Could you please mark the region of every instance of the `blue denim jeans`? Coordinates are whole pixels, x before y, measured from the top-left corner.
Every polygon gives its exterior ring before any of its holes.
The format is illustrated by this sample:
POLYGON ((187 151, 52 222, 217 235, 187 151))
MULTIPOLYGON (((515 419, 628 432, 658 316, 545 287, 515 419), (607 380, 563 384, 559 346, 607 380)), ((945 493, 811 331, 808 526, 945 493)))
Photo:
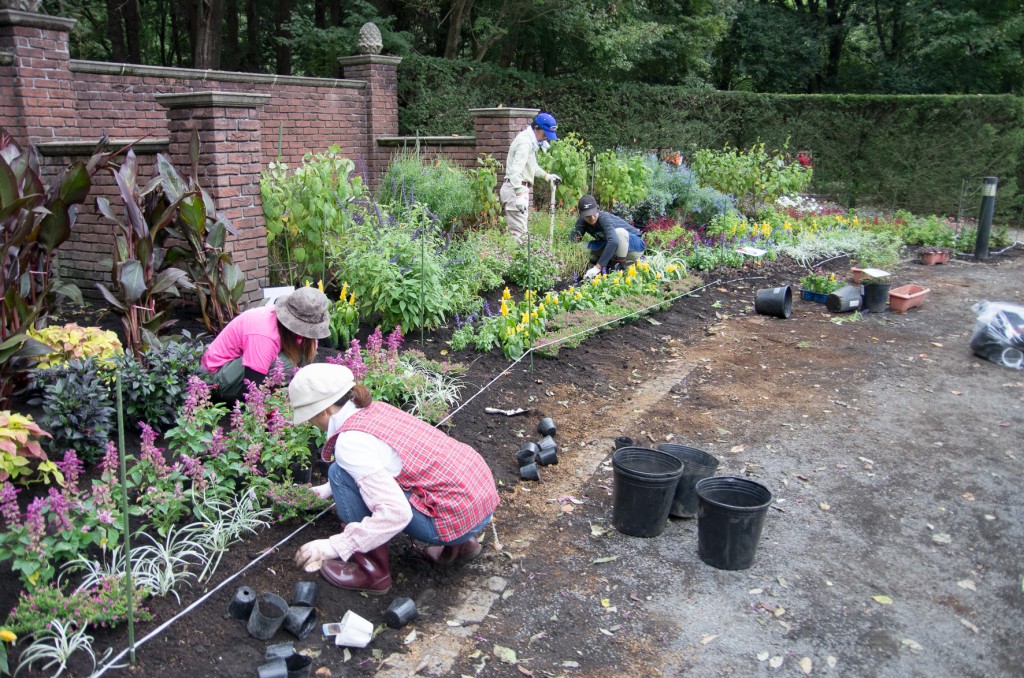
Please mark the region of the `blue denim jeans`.
MULTIPOLYGON (((327 473, 339 518, 346 524, 359 522, 371 514, 360 494, 358 486, 352 476, 336 463, 332 463, 327 473)), ((437 532, 435 520, 419 511, 411 504, 412 519, 402 532, 417 540, 432 545, 453 545, 465 542, 479 534, 491 520, 493 513, 486 516, 480 523, 465 534, 451 541, 443 541, 437 532)), ((405 492, 407 500, 411 493, 405 492)))

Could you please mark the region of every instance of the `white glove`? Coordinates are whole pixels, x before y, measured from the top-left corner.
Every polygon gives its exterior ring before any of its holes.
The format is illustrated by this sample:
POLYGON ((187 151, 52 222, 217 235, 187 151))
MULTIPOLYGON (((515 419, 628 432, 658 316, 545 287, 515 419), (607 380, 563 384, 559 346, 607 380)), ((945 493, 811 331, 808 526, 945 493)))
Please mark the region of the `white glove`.
POLYGON ((516 194, 514 204, 519 211, 523 213, 527 212, 528 206, 528 198, 526 192, 520 194, 516 194))
POLYGON ((561 177, 553 173, 549 173, 546 178, 546 180, 556 186, 558 186, 562 181, 561 177))
POLYGON ((329 500, 333 499, 333 492, 330 483, 325 483, 321 485, 311 488, 314 493, 320 498, 325 500, 329 500))
POLYGON ((595 266, 587 270, 587 271, 584 275, 584 279, 587 280, 593 279, 595 277, 602 271, 599 265, 595 265, 595 266))
POLYGON ((338 559, 338 554, 328 539, 321 539, 308 542, 299 548, 295 555, 294 562, 306 572, 314 572, 320 569, 324 561, 338 559))

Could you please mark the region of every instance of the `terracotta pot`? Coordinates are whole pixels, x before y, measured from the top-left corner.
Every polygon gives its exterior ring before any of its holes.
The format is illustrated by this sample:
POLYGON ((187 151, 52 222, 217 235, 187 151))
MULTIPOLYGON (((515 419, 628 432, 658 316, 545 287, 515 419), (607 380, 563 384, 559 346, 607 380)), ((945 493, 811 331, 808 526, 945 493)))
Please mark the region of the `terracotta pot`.
POLYGON ((926 297, 930 292, 930 288, 925 287, 918 285, 907 285, 891 289, 889 295, 889 306, 891 310, 897 313, 904 314, 911 308, 923 304, 926 297))
POLYGON ((851 270, 854 284, 859 284, 861 280, 865 275, 862 268, 856 267, 852 267, 851 270))
POLYGON ((927 251, 920 253, 920 262, 925 265, 933 265, 944 264, 948 262, 951 254, 947 251, 927 251))

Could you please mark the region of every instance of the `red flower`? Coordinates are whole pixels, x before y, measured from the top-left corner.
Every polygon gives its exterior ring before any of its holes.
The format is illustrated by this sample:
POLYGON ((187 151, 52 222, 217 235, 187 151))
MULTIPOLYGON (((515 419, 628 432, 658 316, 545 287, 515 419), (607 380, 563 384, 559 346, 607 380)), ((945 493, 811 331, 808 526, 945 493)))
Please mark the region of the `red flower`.
POLYGON ((810 157, 804 152, 799 152, 797 158, 798 162, 803 166, 808 167, 812 167, 812 161, 810 157))

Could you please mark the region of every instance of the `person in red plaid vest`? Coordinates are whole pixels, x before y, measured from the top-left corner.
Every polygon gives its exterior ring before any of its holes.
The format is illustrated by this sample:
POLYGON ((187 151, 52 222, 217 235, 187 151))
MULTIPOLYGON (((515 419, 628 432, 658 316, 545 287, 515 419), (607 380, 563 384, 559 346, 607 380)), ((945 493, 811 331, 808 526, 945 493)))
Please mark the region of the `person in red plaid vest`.
POLYGON ((294 424, 310 422, 329 435, 321 455, 329 464, 328 483, 314 489, 321 498, 333 498, 344 528, 342 533, 303 544, 295 555, 295 563, 309 573, 318 570, 326 580, 337 587, 382 595, 392 587, 387 543, 401 531, 428 546, 415 548, 427 559, 442 566, 475 558, 483 549, 476 536, 487 526, 499 501, 494 477, 483 458, 471 447, 456 440, 406 412, 382 402, 374 402, 367 387, 355 384, 351 370, 341 365, 314 363, 299 370, 288 385, 294 424))

